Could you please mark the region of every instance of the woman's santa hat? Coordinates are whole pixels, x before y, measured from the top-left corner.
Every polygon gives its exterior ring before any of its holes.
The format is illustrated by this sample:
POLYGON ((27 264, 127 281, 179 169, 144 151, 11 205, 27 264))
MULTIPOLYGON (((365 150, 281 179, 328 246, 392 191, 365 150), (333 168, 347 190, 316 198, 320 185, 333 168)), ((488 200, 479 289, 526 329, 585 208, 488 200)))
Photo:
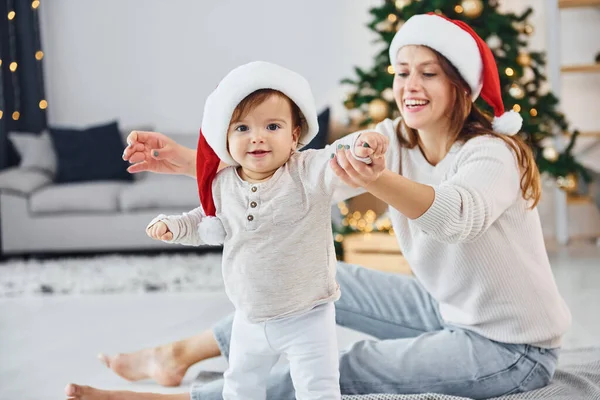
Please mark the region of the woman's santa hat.
POLYGON ((406 45, 423 45, 435 50, 444 56, 455 67, 471 89, 472 101, 476 100, 479 95, 493 108, 494 116, 492 123, 494 131, 504 134, 511 135, 518 133, 522 125, 522 117, 516 112, 512 110, 505 112, 502 100, 499 76, 493 53, 484 41, 466 23, 432 13, 416 15, 408 19, 396 34, 393 39, 389 49, 390 62, 394 65, 399 50, 406 45))
POLYGON ((256 61, 237 67, 224 77, 217 87, 208 97, 205 104, 197 151, 197 180, 201 204, 206 216, 198 227, 201 238, 208 244, 222 244, 225 234, 221 224, 215 216, 216 211, 212 191, 212 184, 221 161, 231 166, 239 165, 231 156, 228 149, 227 140, 228 130, 234 110, 243 99, 257 90, 266 89, 271 89, 279 91, 291 99, 299 108, 304 117, 304 121, 298 142, 298 149, 309 143, 316 135, 319 130, 315 103, 310 86, 305 78, 290 70, 268 62, 256 61))

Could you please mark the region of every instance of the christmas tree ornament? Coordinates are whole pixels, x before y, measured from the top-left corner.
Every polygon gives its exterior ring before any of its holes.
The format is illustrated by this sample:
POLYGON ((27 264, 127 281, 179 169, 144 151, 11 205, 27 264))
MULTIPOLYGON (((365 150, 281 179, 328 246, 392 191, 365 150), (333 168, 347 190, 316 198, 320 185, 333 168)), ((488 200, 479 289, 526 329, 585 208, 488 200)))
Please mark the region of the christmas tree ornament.
POLYGON ((392 88, 387 88, 382 91, 381 96, 383 99, 389 102, 393 102, 395 100, 394 98, 394 94, 392 88))
POLYGON ((525 92, 523 88, 518 84, 517 83, 513 83, 509 89, 509 93, 512 97, 516 99, 520 99, 524 98, 525 94, 525 92))
POLYGON ((555 162, 559 159, 559 154, 557 150, 553 147, 546 147, 545 149, 544 147, 542 154, 545 159, 551 162, 555 162))
POLYGON ((557 185, 563 190, 568 193, 571 194, 576 192, 578 188, 578 185, 576 176, 572 173, 571 173, 567 175, 563 177, 563 176, 558 177, 557 181, 557 185))
POLYGON ((480 16, 483 11, 483 4, 481 0, 463 0, 461 3, 465 15, 470 18, 476 18, 480 16))
POLYGON ((376 98, 369 103, 368 108, 368 113, 370 117, 373 121, 377 123, 382 121, 388 116, 389 112, 389 105, 386 101, 382 99, 376 98))
POLYGON ((369 86, 361 88, 360 92, 360 96, 377 96, 378 94, 378 92, 373 88, 369 86))
POLYGON ((522 66, 527 67, 531 65, 531 58, 529 54, 530 53, 522 52, 517 56, 517 63, 522 66))
POLYGON ((364 117, 364 113, 359 109, 358 108, 354 108, 354 109, 349 110, 348 115, 351 124, 359 124, 363 121, 364 117))
POLYGON ((394 31, 394 24, 387 19, 380 22, 376 25, 375 24, 375 29, 380 32, 390 32, 394 31))
POLYGON ((491 49, 493 50, 498 49, 501 47, 502 43, 501 39, 495 34, 491 34, 493 35, 490 35, 486 41, 486 42, 491 49))
POLYGON ((402 10, 405 7, 411 4, 411 0, 396 0, 395 3, 395 5, 398 10, 402 10))
POLYGON ((349 110, 354 109, 356 106, 354 99, 355 95, 355 93, 348 93, 344 102, 344 106, 349 110))

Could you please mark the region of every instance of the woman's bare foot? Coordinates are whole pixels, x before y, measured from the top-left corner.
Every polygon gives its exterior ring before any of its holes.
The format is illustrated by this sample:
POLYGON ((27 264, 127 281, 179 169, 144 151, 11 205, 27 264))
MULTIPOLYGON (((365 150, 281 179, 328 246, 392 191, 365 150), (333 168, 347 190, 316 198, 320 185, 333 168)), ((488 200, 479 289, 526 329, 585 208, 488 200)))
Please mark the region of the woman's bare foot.
POLYGON ((96 389, 92 387, 73 384, 68 384, 65 388, 65 393, 68 399, 73 400, 189 400, 189 393, 168 395, 164 394, 147 393, 126 391, 111 391, 96 389))
POLYGON ((65 388, 65 393, 68 399, 87 400, 110 400, 111 396, 111 392, 109 391, 100 390, 87 386, 83 386, 72 384, 68 384, 65 388))
POLYGON ((166 345, 150 349, 146 349, 131 353, 109 356, 101 353, 97 356, 107 367, 111 369, 118 375, 129 381, 136 381, 144 379, 152 379, 162 386, 179 386, 189 366, 183 365, 179 358, 174 345, 166 345))
POLYGON ((221 352, 211 330, 207 330, 195 336, 176 342, 150 349, 146 349, 131 353, 109 356, 99 353, 98 358, 118 375, 130 381, 135 381, 145 379, 151 379, 164 386, 179 386, 188 368, 192 365, 205 359, 218 356, 221 352))

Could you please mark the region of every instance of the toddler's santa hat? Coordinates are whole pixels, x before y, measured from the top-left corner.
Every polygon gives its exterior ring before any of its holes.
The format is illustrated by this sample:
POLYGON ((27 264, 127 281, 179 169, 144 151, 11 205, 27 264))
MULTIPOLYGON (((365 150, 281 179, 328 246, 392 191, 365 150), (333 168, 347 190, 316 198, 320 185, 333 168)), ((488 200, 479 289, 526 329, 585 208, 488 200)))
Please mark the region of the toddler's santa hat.
POLYGON ((398 50, 407 45, 423 45, 435 50, 441 54, 451 62, 471 89, 472 101, 476 100, 479 95, 493 108, 494 118, 492 123, 494 131, 504 134, 511 135, 517 134, 522 125, 522 117, 516 112, 512 110, 505 112, 502 100, 499 76, 493 53, 482 38, 477 35, 470 26, 463 22, 432 13, 416 15, 408 19, 396 34, 393 39, 389 49, 390 64, 395 65, 398 50))
POLYGON ((239 165, 230 155, 227 144, 227 133, 234 110, 242 100, 255 91, 262 89, 273 89, 281 92, 291 99, 299 108, 305 120, 303 124, 298 142, 298 149, 309 143, 316 135, 319 129, 316 108, 310 85, 304 77, 290 70, 268 62, 256 61, 237 67, 224 77, 217 87, 208 97, 205 104, 197 151, 197 180, 201 204, 206 216, 198 227, 201 236, 207 244, 221 244, 224 233, 219 221, 214 217, 216 212, 212 192, 212 183, 217 172, 220 161, 231 166, 239 165))

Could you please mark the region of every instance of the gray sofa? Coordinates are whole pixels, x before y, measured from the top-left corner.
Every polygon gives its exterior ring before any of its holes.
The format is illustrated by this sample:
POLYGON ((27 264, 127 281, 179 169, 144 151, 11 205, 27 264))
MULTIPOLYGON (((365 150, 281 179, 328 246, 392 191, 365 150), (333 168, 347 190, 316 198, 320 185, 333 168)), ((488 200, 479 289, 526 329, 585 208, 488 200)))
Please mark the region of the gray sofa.
MULTIPOLYGON (((188 211, 199 204, 195 180, 189 177, 152 174, 136 174, 134 181, 100 181, 60 184, 54 184, 49 172, 23 163, 19 166, 0 171, 0 209, 1 247, 3 256, 40 253, 68 253, 118 251, 134 251, 152 249, 173 249, 173 245, 149 239, 145 233, 145 227, 150 220, 160 213, 170 214, 188 211)), ((196 135, 171 135, 177 142, 190 147, 196 147, 196 135)))

